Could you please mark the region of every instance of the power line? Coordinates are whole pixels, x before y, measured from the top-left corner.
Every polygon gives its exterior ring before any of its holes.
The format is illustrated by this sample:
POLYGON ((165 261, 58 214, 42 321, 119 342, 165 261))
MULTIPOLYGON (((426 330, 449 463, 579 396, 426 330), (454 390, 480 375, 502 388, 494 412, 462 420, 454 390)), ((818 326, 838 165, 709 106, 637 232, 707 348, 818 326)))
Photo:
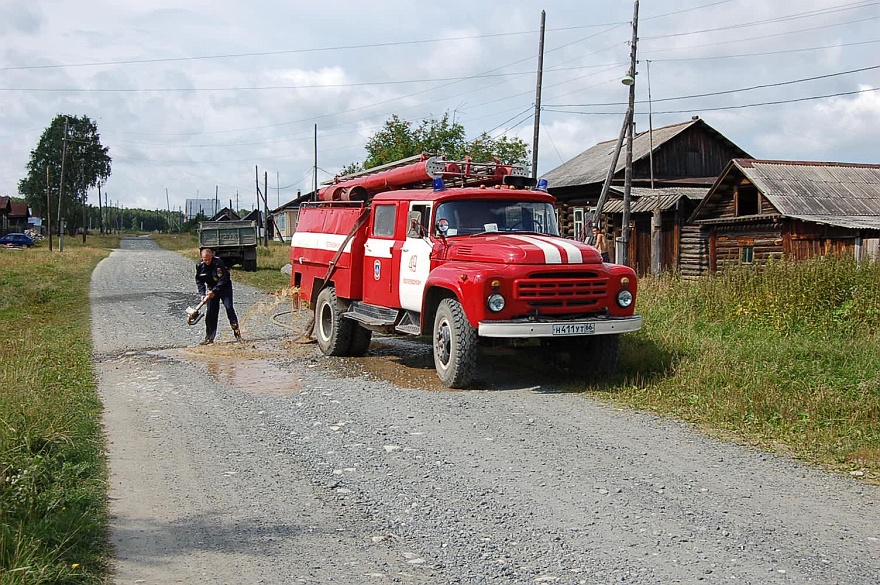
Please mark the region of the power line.
POLYGON ((805 52, 820 50, 835 49, 847 47, 879 43, 880 39, 873 40, 832 45, 794 49, 789 49, 777 51, 772 51, 738 54, 695 57, 688 57, 661 59, 650 59, 651 62, 667 62, 690 61, 715 60, 720 59, 753 57, 805 52))
POLYGON ((714 28, 661 35, 640 37, 640 40, 653 40, 701 34, 711 32, 727 31, 737 28, 745 28, 775 23, 814 17, 867 7, 880 4, 877 0, 869 2, 857 2, 852 4, 829 8, 809 11, 775 18, 723 26, 714 28))
MULTIPOLYGON (((697 45, 691 45, 662 49, 651 50, 651 54, 670 52, 722 45, 727 46, 737 43, 778 37, 831 28, 853 24, 861 24, 869 20, 875 20, 880 19, 880 15, 856 20, 789 31, 740 39, 729 39, 727 38, 723 41, 712 43, 708 43, 697 45)), ((659 61, 652 57, 650 61, 659 61)))
MULTIPOLYGON (((228 59, 233 58, 274 56, 294 54, 349 50, 359 50, 371 48, 381 48, 445 42, 535 34, 537 29, 523 31, 492 33, 454 37, 423 39, 417 39, 405 41, 361 44, 258 52, 208 55, 198 56, 124 60, 50 65, 37 65, 2 67, 0 71, 32 70, 66 68, 74 68, 117 65, 148 64, 189 61, 228 59)), ((627 22, 617 23, 582 25, 550 29, 554 32, 625 25, 627 22)))
MULTIPOLYGON (((657 111, 652 113, 656 115, 675 114, 711 111, 721 111, 773 105, 777 105, 809 101, 867 93, 876 91, 880 91, 880 88, 865 88, 863 89, 822 95, 754 103, 729 106, 707 107, 677 110, 657 111)), ((620 116, 623 112, 580 112, 565 110, 559 110, 548 107, 547 111, 551 112, 582 115, 607 115, 620 116)))
MULTIPOLYGON (((658 99, 653 99, 653 103, 691 99, 716 96, 755 90, 789 85, 830 78, 872 70, 880 69, 880 65, 876 65, 857 69, 823 75, 768 84, 763 84, 730 90, 658 99)), ((609 102, 607 103, 583 104, 548 104, 548 107, 594 107, 624 105, 622 102, 609 102)), ((648 103, 643 100, 636 103, 648 103)))

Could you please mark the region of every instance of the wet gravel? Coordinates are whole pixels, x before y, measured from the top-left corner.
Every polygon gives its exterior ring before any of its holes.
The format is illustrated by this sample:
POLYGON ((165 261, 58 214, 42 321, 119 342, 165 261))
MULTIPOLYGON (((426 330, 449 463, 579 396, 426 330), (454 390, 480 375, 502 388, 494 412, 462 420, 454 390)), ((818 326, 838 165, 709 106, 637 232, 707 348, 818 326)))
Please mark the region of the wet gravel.
MULTIPOLYGON (((363 360, 326 358, 270 318, 290 304, 236 284, 236 302, 247 344, 232 345, 221 314, 221 343, 208 348, 194 347, 204 330, 186 327, 182 308, 195 299, 191 262, 141 239, 127 241, 94 271, 92 286, 94 346, 109 443, 113 540, 117 548, 116 582, 290 583, 880 583, 880 490, 785 459, 707 438, 688 425, 614 408, 568 391, 539 367, 511 366, 511 357, 488 357, 476 388, 460 393, 437 386, 424 344, 380 338, 363 360)), ((302 326, 305 314, 286 315, 292 327, 302 326)))

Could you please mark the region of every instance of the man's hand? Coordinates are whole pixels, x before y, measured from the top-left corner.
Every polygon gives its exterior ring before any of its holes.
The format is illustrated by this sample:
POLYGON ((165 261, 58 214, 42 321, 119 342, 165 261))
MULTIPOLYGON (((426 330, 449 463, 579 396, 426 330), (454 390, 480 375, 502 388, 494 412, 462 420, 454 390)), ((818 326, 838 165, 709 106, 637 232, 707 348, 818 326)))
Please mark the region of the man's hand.
POLYGON ((208 299, 213 299, 215 295, 214 292, 209 290, 206 295, 208 299))

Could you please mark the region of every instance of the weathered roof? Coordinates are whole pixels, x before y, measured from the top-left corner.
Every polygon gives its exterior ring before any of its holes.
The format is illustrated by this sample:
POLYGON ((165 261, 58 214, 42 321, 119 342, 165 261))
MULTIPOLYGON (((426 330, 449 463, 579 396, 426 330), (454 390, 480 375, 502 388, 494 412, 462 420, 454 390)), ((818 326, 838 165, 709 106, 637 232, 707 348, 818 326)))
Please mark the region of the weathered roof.
MULTIPOLYGON (((617 139, 599 143, 545 174, 541 177, 547 179, 551 188, 578 186, 604 182, 616 147, 617 139)), ((652 141, 654 152, 681 133, 698 124, 715 133, 727 142, 726 138, 697 117, 686 122, 653 129, 653 140, 649 131, 638 133, 633 140, 633 162, 650 156, 652 141)), ((615 175, 625 169, 625 158, 622 152, 615 168, 615 175)))
POLYGON ((313 191, 308 193, 302 194, 301 193, 295 198, 271 210, 270 209, 270 214, 277 214, 287 210, 296 209, 300 207, 301 203, 311 201, 313 198, 313 191))
POLYGON ((212 216, 209 221, 236 221, 241 219, 237 213, 227 207, 225 207, 212 216))
MULTIPOLYGON (((673 208, 680 199, 685 198, 696 201, 702 200, 708 192, 708 188, 675 187, 655 189, 635 187, 630 189, 633 197, 630 209, 631 213, 651 213, 657 208, 664 210, 673 208)), ((603 213, 623 213, 623 201, 619 199, 607 200, 603 207, 603 213)), ((622 189, 611 186, 610 191, 622 194, 622 189)))
POLYGON ((30 216, 30 209, 27 203, 15 202, 11 202, 11 208, 9 213, 9 217, 21 217, 26 218, 30 216))
POLYGON ((11 199, 7 196, 0 196, 0 210, 8 210, 10 207, 11 199))
MULTIPOLYGON (((734 159, 709 192, 713 194, 723 185, 730 182, 725 179, 732 174, 740 173, 752 183, 781 215, 810 222, 855 229, 880 229, 880 165, 848 163, 743 159, 734 159)), ((697 218, 707 198, 695 211, 693 217, 697 218)))

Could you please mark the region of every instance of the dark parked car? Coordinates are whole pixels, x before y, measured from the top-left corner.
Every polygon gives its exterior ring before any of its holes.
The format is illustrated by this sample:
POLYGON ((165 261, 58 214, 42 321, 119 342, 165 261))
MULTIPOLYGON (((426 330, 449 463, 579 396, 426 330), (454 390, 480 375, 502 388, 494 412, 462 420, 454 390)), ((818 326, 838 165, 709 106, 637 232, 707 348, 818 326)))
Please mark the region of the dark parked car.
POLYGON ((10 233, 0 239, 0 246, 9 247, 31 247, 35 244, 34 239, 23 233, 10 233))

